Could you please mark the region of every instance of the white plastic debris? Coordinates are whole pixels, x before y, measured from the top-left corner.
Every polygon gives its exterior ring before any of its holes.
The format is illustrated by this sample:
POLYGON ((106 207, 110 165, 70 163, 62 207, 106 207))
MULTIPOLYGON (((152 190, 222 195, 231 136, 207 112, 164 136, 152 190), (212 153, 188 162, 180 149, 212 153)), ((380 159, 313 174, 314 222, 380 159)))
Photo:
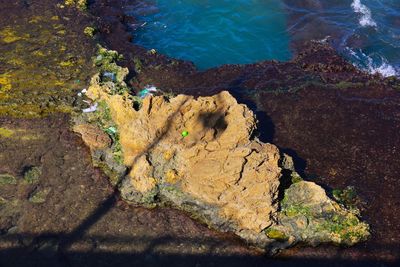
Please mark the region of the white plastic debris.
POLYGON ((87 91, 87 89, 85 88, 81 90, 82 91, 77 94, 79 96, 77 97, 82 97, 84 93, 85 95, 87 91))
POLYGON ((82 110, 83 113, 87 113, 94 112, 97 110, 98 104, 99 103, 95 103, 88 108, 82 110))

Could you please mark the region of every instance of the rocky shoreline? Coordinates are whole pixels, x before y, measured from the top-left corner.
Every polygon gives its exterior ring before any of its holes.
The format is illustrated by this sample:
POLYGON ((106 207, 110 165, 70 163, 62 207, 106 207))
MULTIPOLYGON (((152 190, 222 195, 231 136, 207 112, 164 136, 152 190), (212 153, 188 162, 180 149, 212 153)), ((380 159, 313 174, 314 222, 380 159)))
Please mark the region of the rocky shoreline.
MULTIPOLYGON (((296 169, 307 180, 315 181, 329 188, 343 188, 347 186, 355 186, 361 197, 357 207, 363 208, 359 203, 368 202, 369 208, 362 211, 368 222, 372 225, 374 240, 346 250, 335 247, 323 247, 316 249, 289 250, 280 256, 292 259, 303 257, 328 257, 335 261, 358 258, 360 262, 368 260, 372 263, 381 260, 389 263, 398 259, 398 241, 396 224, 397 216, 395 203, 398 199, 395 185, 398 171, 396 155, 398 139, 398 131, 399 81, 395 79, 385 79, 360 72, 340 58, 326 44, 312 43, 291 62, 283 63, 271 61, 243 66, 234 65, 221 67, 204 72, 197 72, 193 64, 172 59, 133 45, 129 26, 135 23, 135 19, 126 15, 128 2, 120 1, 96 1, 89 6, 89 11, 96 17, 86 16, 87 22, 78 27, 82 34, 84 27, 96 25, 98 32, 97 38, 104 41, 108 48, 116 50, 124 55, 123 66, 127 66, 131 73, 127 78, 130 87, 135 88, 136 93, 148 84, 155 85, 165 93, 172 94, 184 94, 196 96, 212 96, 226 89, 241 103, 247 104, 254 112, 260 122, 258 138, 263 142, 271 142, 293 157, 296 169), (384 184, 376 177, 384 177, 384 184), (376 197, 378 191, 386 192, 376 197)), ((75 90, 69 91, 71 98, 65 103, 74 103, 75 110, 83 105, 76 97, 76 93, 85 85, 77 85, 77 81, 86 78, 72 79, 67 87, 75 86, 75 90)), ((9 105, 7 101, 1 104, 9 111, 1 113, 2 117, 13 115, 16 106, 20 117, 26 116, 26 111, 19 111, 19 106, 9 105)), ((95 48, 93 41, 87 55, 86 67, 90 68, 91 57, 95 48)), ((27 113, 34 117, 52 114, 53 110, 42 112, 40 107, 39 112, 27 113)), ((0 172, 16 173, 21 171, 3 167, 0 172)), ((10 140, 3 137, 2 146, 8 147, 10 140)), ((9 163, 2 153, 0 158, 6 167, 9 163)), ((24 8, 0 2, 3 6, 13 8, 24 8)), ((20 95, 10 99, 26 102, 20 95)), ((41 3, 42 6, 49 5, 50 1, 41 3)), ((6 130, 13 131, 11 123, 6 130)), ((11 84, 16 88, 25 86, 11 84)), ((11 185, 4 190, 13 190, 11 185)), ((55 16, 47 15, 45 20, 55 16)), ((34 105, 37 98, 32 96, 34 105)), ((77 13, 71 17, 81 16, 77 13)), ((75 47, 73 51, 81 51, 75 47)))

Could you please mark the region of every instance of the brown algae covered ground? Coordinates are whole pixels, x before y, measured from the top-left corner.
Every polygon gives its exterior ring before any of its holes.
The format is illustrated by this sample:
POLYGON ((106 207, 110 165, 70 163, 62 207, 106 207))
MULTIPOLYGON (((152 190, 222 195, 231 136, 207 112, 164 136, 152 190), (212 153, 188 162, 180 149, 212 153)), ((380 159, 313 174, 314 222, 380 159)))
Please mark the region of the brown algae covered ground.
MULTIPOLYGON (((69 130, 69 117, 56 115, 51 118, 25 120, 3 117, 0 123, 0 177, 1 247, 1 265, 8 266, 47 265, 52 266, 61 265, 114 266, 118 264, 136 264, 143 266, 166 263, 176 266, 213 266, 218 265, 241 266, 249 264, 289 266, 293 265, 306 266, 331 263, 340 266, 354 266, 355 262, 365 266, 382 266, 375 259, 396 259, 395 248, 384 250, 378 242, 375 249, 362 244, 351 251, 329 246, 318 249, 299 248, 286 252, 287 262, 273 261, 253 256, 258 254, 228 236, 218 234, 196 223, 177 211, 161 209, 150 210, 128 207, 124 203, 110 201, 113 192, 104 176, 92 167, 90 155, 78 137, 69 130)), ((399 82, 386 80, 384 84, 361 74, 326 52, 319 53, 317 49, 288 64, 271 63, 255 64, 247 67, 231 66, 204 73, 197 73, 190 64, 174 60, 132 46, 120 21, 129 19, 117 12, 119 1, 102 0, 95 3, 96 12, 104 14, 101 31, 108 33, 108 42, 112 48, 123 52, 126 64, 138 74, 132 83, 140 87, 151 82, 167 91, 184 92, 195 95, 213 94, 223 89, 231 89, 242 97, 240 90, 262 90, 263 94, 255 93, 253 98, 262 103, 261 95, 270 100, 264 102, 274 116, 276 141, 280 146, 294 148, 313 160, 308 164, 316 172, 331 173, 329 184, 339 187, 346 185, 341 174, 329 169, 335 163, 321 159, 320 146, 330 148, 329 143, 319 142, 309 143, 300 138, 291 140, 293 133, 308 133, 301 127, 297 127, 290 118, 279 119, 286 111, 302 105, 307 110, 306 101, 299 102, 296 92, 320 87, 309 93, 319 99, 323 89, 332 89, 332 95, 340 89, 341 100, 350 98, 357 101, 353 96, 362 85, 367 88, 362 95, 367 98, 381 94, 394 95, 380 87, 398 87, 399 82), (290 91, 289 96, 280 93, 290 91)), ((56 111, 71 111, 77 92, 83 89, 94 72, 91 59, 97 49, 90 37, 96 30, 87 14, 66 7, 67 2, 77 4, 84 1, 0 1, 0 26, 2 37, 0 48, 0 116, 37 117, 56 111)), ((389 245, 397 240, 390 227, 391 222, 386 213, 378 233, 373 233, 380 242, 385 238, 389 245)), ((114 125, 108 119, 107 107, 99 104, 98 118, 92 118, 103 132, 110 131, 114 125)), ((351 219, 333 218, 334 225, 322 225, 347 238, 342 225, 353 224, 351 219)), ((307 217, 310 210, 286 205, 282 210, 290 217, 307 217)), ((274 239, 285 241, 287 237, 278 229, 272 229, 267 233, 274 239)), ((120 152, 116 146, 112 160, 118 163, 120 152)), ((336 122, 328 118, 325 125, 327 129, 336 122)), ((369 217, 377 225, 376 216, 370 212, 369 217)), ((355 143, 348 139, 343 142, 352 147, 355 143)), ((302 112, 302 122, 311 114, 302 112)), ((379 176, 379 163, 373 174, 379 176)), ((353 172, 346 172, 345 177, 352 177, 353 172)), ((395 204, 396 198, 391 197, 389 202, 395 204)), ((383 195, 379 198, 386 206, 383 195)), ((336 110, 342 110, 340 102, 336 110)))

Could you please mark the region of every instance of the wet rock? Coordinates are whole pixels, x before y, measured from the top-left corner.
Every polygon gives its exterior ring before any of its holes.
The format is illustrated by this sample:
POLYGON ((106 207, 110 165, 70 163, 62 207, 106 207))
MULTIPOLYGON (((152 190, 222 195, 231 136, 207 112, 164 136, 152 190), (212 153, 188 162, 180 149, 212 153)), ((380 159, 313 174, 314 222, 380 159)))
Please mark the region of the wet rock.
POLYGON ((285 235, 293 238, 293 242, 302 240, 310 243, 316 245, 322 242, 332 242, 338 244, 352 245, 358 242, 365 240, 369 235, 369 226, 359 220, 356 213, 352 210, 348 210, 329 198, 321 187, 312 182, 301 181, 292 185, 285 192, 285 196, 281 204, 282 211, 279 215, 279 225, 275 229, 285 235))
POLYGON ((13 185, 17 184, 17 179, 13 176, 9 174, 0 174, 0 185, 13 185))

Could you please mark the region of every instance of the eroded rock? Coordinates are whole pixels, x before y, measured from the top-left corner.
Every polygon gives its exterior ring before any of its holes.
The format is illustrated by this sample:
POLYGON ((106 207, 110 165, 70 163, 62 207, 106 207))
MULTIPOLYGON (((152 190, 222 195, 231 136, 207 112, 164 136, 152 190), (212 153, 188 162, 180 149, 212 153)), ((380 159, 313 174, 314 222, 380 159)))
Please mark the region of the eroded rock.
POLYGON ((73 130, 81 134, 82 138, 86 145, 90 147, 92 149, 105 148, 110 146, 112 141, 110 137, 103 131, 98 127, 94 125, 85 123, 86 124, 79 124, 74 126, 73 130))
POLYGON ((337 244, 352 245, 366 239, 369 235, 369 226, 365 223, 360 222, 357 216, 357 211, 351 212, 328 197, 323 189, 319 186, 312 182, 301 181, 292 185, 285 192, 285 196, 281 203, 282 211, 279 215, 279 226, 273 229, 281 231, 284 235, 295 237, 295 240, 301 240, 316 245, 322 242, 332 242, 337 244))
POLYGON ((261 142, 252 136, 257 122, 253 113, 247 106, 240 104, 226 91, 213 96, 196 98, 182 94, 172 98, 161 96, 149 96, 144 99, 139 110, 135 110, 133 100, 126 91, 115 95, 109 85, 99 83, 98 76, 93 79, 87 95, 95 101, 99 101, 108 107, 112 119, 118 129, 120 143, 123 153, 123 163, 130 171, 119 185, 122 198, 129 202, 145 205, 168 204, 190 212, 193 216, 213 227, 225 231, 231 231, 252 243, 272 251, 292 245, 300 241, 305 241, 314 245, 323 242, 353 244, 368 236, 368 225, 361 223, 357 216, 327 197, 325 191, 319 186, 310 182, 304 182, 296 172, 291 158, 281 153, 275 145, 261 142), (286 191, 279 211, 278 188, 283 175, 294 183, 286 191), (347 227, 345 231, 339 230, 340 226, 347 227))

